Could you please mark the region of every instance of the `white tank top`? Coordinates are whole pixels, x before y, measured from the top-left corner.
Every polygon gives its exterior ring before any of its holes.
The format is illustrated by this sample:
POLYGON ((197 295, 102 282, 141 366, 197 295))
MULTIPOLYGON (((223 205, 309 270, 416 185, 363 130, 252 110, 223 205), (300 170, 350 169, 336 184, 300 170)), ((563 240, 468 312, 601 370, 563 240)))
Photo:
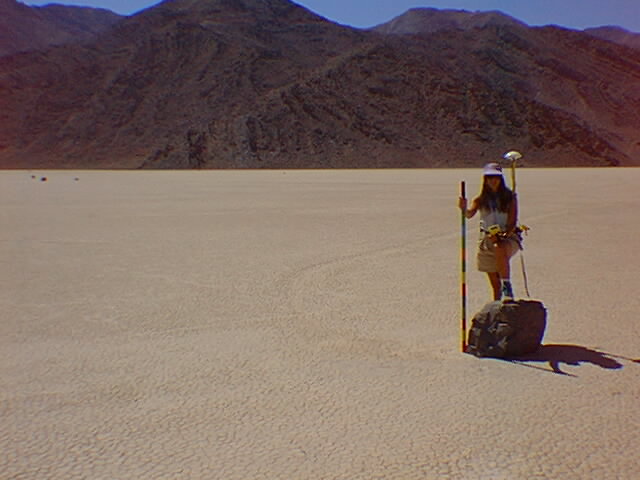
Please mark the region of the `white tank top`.
POLYGON ((507 230, 508 213, 497 210, 497 208, 492 209, 480 209, 480 228, 482 232, 488 228, 493 225, 499 225, 503 231, 507 230))

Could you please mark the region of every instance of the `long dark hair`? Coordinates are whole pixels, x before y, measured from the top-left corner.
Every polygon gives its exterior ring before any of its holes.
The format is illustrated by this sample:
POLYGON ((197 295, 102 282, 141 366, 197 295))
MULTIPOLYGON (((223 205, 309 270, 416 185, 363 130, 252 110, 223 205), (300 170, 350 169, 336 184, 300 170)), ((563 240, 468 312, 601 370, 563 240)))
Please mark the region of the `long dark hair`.
POLYGON ((488 176, 484 176, 482 189, 478 199, 479 209, 488 210, 496 209, 503 212, 507 212, 514 197, 514 193, 507 187, 505 182, 504 177, 500 176, 500 185, 498 189, 495 193, 489 188, 487 181, 488 176))

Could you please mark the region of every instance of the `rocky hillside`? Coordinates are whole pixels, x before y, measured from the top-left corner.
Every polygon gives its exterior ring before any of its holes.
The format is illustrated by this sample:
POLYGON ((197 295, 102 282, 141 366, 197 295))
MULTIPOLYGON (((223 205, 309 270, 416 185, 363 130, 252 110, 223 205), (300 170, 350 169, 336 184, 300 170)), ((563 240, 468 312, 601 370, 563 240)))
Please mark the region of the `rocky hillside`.
POLYGON ((56 5, 49 5, 42 7, 30 7, 13 0, 0 0, 0 56, 23 51, 41 50, 51 46, 72 43, 81 43, 95 39, 97 35, 109 28, 122 18, 112 12, 102 9, 75 7, 56 5))
MULTIPOLYGON (((640 165, 640 52, 579 32, 555 28, 531 28, 495 13, 474 19, 462 11, 454 28, 431 28, 430 33, 394 34, 358 30, 336 25, 287 0, 171 0, 122 21, 95 42, 0 58, 0 167, 149 168, 281 168, 477 166, 509 149, 522 150, 531 166, 640 165)), ((452 12, 429 12, 435 24, 451 23, 452 12)))

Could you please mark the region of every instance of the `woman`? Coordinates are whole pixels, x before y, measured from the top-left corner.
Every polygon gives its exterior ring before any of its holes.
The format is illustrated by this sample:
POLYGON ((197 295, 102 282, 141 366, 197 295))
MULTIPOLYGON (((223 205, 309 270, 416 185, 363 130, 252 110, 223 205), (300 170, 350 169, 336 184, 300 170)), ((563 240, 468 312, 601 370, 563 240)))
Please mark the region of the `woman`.
POLYGON ((513 292, 510 280, 510 258, 520 250, 520 240, 517 225, 518 208, 516 195, 506 186, 501 167, 498 163, 489 163, 483 169, 483 185, 480 195, 471 201, 471 206, 468 210, 466 198, 459 197, 459 208, 467 218, 472 218, 479 210, 481 215, 480 228, 481 235, 478 246, 477 262, 478 270, 487 273, 493 292, 494 300, 499 300, 503 297, 513 298, 513 292))

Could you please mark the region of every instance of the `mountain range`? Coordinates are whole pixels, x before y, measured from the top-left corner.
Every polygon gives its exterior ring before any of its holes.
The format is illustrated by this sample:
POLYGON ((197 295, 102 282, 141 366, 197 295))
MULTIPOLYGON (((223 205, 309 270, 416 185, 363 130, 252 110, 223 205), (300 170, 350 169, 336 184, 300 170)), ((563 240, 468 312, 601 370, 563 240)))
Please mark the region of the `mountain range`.
POLYGON ((168 0, 130 17, 119 17, 107 11, 66 7, 28 7, 13 0, 0 0, 0 23, 3 33, 0 65, 0 168, 342 168, 479 166, 513 148, 523 152, 528 166, 640 166, 640 50, 634 46, 639 35, 612 27, 580 32, 552 26, 534 28, 500 13, 415 9, 374 29, 362 30, 335 24, 288 0, 168 0), (47 35, 23 35, 35 22, 45 22, 47 35), (11 31, 1 24, 11 17, 11 31))

